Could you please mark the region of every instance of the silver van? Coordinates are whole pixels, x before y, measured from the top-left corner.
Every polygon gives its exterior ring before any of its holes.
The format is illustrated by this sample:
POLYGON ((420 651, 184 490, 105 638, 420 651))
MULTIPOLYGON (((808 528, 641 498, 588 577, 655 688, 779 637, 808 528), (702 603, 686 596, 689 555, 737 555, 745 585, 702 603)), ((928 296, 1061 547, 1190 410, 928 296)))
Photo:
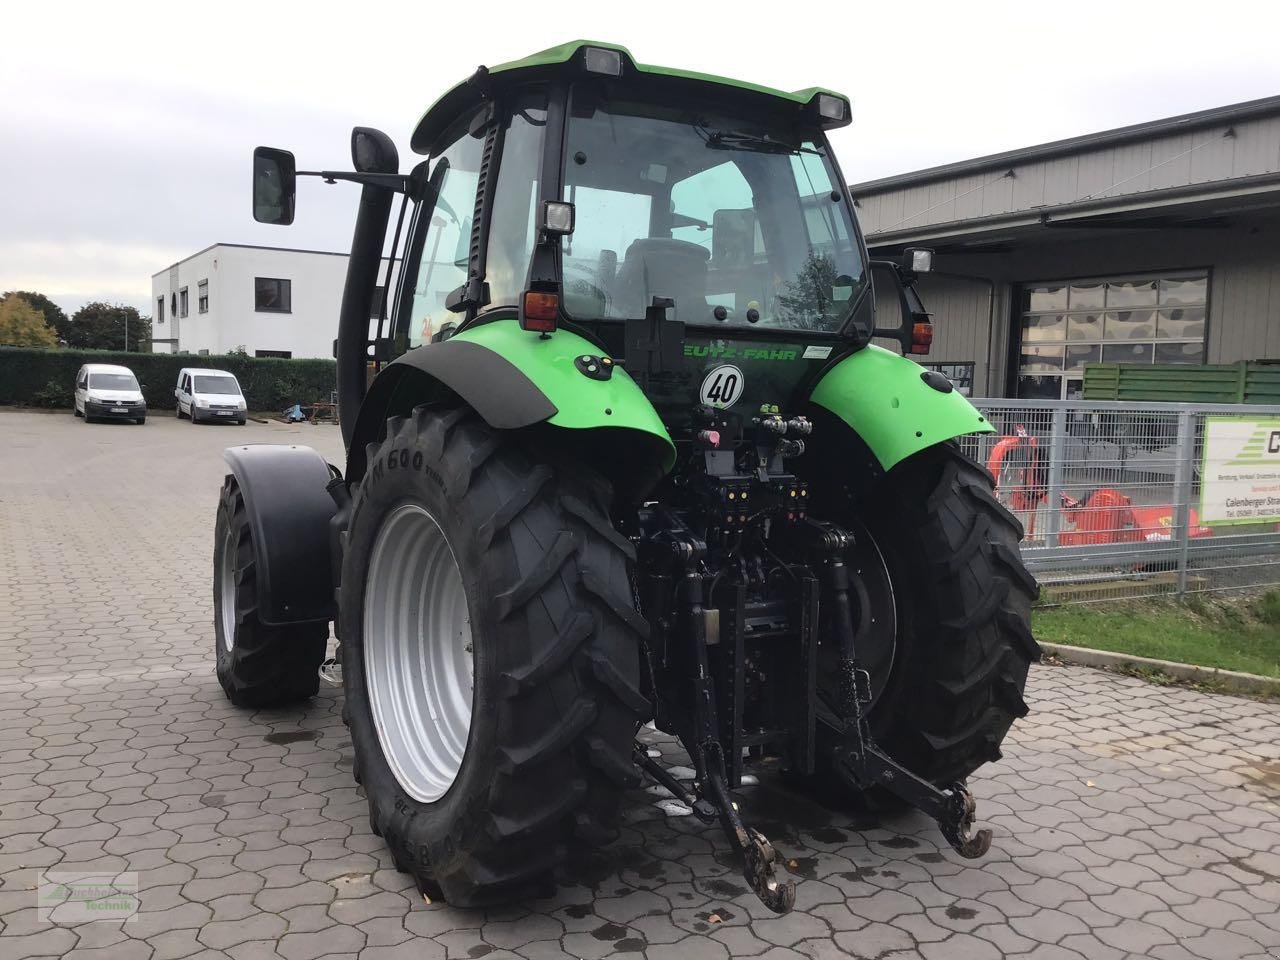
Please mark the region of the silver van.
POLYGON ((176 413, 179 418, 186 416, 193 423, 221 421, 230 421, 244 425, 247 420, 247 404, 238 382, 234 375, 226 371, 200 368, 182 368, 175 389, 176 413))

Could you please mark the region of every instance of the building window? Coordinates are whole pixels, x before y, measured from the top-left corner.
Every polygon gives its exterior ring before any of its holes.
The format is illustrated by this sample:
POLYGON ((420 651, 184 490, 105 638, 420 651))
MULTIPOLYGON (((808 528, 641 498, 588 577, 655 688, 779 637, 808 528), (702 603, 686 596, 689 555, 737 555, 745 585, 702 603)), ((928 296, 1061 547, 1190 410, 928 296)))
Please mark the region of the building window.
POLYGON ((972 397, 975 364, 972 360, 965 362, 949 362, 927 363, 920 364, 926 369, 941 373, 949 379, 957 392, 966 397, 972 397))
POLYGON ((209 307, 208 279, 198 281, 197 296, 197 305, 198 313, 203 314, 208 313, 209 307))
POLYGON ((1019 315, 1019 340, 1016 397, 1034 399, 1076 399, 1082 395, 1084 365, 1094 362, 1163 364, 1204 362, 1208 276, 1203 272, 1032 283, 1023 286, 1019 315))
POLYGON ((178 309, 177 294, 175 290, 170 296, 170 316, 177 318, 178 316, 178 309))
POLYGON ((280 350, 255 350, 254 356, 258 358, 276 358, 291 359, 292 355, 292 351, 280 350))
POLYGON ((255 277, 255 310, 259 312, 291 312, 291 280, 283 279, 255 277))
POLYGON ((186 318, 189 312, 188 287, 182 287, 179 292, 179 311, 178 315, 182 318, 186 318))
POLYGON ((158 297, 156 303, 156 321, 161 324, 165 322, 165 301, 163 297, 158 297))

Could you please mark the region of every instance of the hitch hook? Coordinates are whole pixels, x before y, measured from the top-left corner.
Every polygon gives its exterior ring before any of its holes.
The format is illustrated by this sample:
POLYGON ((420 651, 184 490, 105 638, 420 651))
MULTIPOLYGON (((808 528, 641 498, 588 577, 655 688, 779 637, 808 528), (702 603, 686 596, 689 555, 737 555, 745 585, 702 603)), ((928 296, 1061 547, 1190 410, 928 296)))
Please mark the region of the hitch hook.
POLYGON ((690 791, 677 781, 655 760, 649 757, 644 747, 637 742, 633 748, 633 758, 637 765, 657 783, 691 808, 696 816, 705 823, 713 823, 718 818, 735 849, 742 858, 744 877, 763 904, 774 913, 785 914, 793 910, 795 899, 795 881, 779 882, 773 869, 778 857, 775 848, 762 833, 745 825, 728 792, 722 773, 719 752, 715 748, 711 751, 715 765, 698 785, 698 792, 690 791))
POLYGON ((968 859, 978 859, 988 852, 992 841, 992 830, 983 828, 974 833, 970 833, 975 821, 976 804, 972 795, 962 783, 957 782, 951 785, 944 816, 937 818, 940 831, 957 853, 968 859))
POLYGON ((796 888, 794 881, 789 880, 779 883, 774 872, 774 865, 778 859, 776 851, 766 837, 757 830, 746 828, 739 840, 744 860, 744 877, 763 904, 774 913, 785 914, 794 908, 796 888))

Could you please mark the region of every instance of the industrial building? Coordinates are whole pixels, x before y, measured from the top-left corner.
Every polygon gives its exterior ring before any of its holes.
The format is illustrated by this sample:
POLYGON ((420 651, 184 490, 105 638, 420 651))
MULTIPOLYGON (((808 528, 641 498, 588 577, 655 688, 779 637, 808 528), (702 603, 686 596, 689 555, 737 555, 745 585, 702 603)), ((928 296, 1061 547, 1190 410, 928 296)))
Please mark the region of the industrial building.
MULTIPOLYGON (((347 267, 347 254, 224 243, 216 243, 152 275, 153 353, 221 354, 242 348, 251 356, 297 358, 331 357, 347 267)), ((383 296, 381 284, 369 311, 375 319, 383 296)), ((392 267, 392 284, 398 272, 392 267)))
POLYGON ((921 294, 936 323, 930 363, 936 365, 973 396, 1056 398, 1079 397, 1086 363, 1195 364, 1280 359, 1280 97, 1273 97, 1064 140, 852 185, 851 190, 872 257, 893 257, 909 246, 932 247, 936 272, 921 279, 921 294))

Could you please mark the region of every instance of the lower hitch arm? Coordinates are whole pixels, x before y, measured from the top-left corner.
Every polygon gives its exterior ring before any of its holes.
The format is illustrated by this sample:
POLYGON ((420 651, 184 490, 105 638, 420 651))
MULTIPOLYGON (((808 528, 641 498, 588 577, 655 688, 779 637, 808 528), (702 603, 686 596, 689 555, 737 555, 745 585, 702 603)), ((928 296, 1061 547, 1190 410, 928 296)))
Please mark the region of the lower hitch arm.
POLYGON ((743 859, 743 876, 764 905, 773 912, 784 915, 794 908, 796 888, 793 880, 779 882, 773 869, 779 858, 770 841, 758 831, 746 826, 730 796, 725 782, 723 758, 718 742, 705 744, 704 754, 708 760, 706 775, 701 785, 704 794, 710 794, 710 799, 719 815, 722 826, 731 843, 743 859))
POLYGON ((812 523, 811 527, 822 529, 827 555, 827 575, 835 599, 834 622, 841 644, 840 667, 840 696, 843 721, 836 720, 837 729, 843 728, 842 763, 862 790, 879 784, 933 818, 950 845, 963 857, 973 859, 983 856, 990 849, 992 834, 988 828, 972 833, 975 817, 976 802, 962 782, 956 782, 943 790, 911 772, 883 752, 874 742, 865 715, 865 708, 872 698, 870 676, 857 659, 855 637, 849 593, 849 576, 842 557, 852 539, 846 532, 812 523))
POLYGON ((860 770, 855 765, 853 752, 846 757, 847 766, 860 786, 881 785, 933 818, 947 841, 963 858, 976 859, 987 853, 992 842, 992 832, 985 828, 973 832, 976 805, 974 799, 962 782, 955 782, 946 789, 940 789, 906 769, 885 754, 873 742, 863 741, 860 770))
POLYGON ((698 785, 698 793, 691 791, 679 782, 655 760, 647 755, 647 750, 638 743, 633 750, 635 763, 656 782, 692 809, 701 821, 709 824, 719 819, 736 852, 743 858, 743 875, 763 904, 775 913, 784 914, 793 909, 795 900, 795 881, 778 882, 774 870, 778 858, 775 849, 763 834, 745 825, 728 791, 723 773, 723 761, 718 742, 704 746, 703 755, 708 759, 706 775, 698 785))

